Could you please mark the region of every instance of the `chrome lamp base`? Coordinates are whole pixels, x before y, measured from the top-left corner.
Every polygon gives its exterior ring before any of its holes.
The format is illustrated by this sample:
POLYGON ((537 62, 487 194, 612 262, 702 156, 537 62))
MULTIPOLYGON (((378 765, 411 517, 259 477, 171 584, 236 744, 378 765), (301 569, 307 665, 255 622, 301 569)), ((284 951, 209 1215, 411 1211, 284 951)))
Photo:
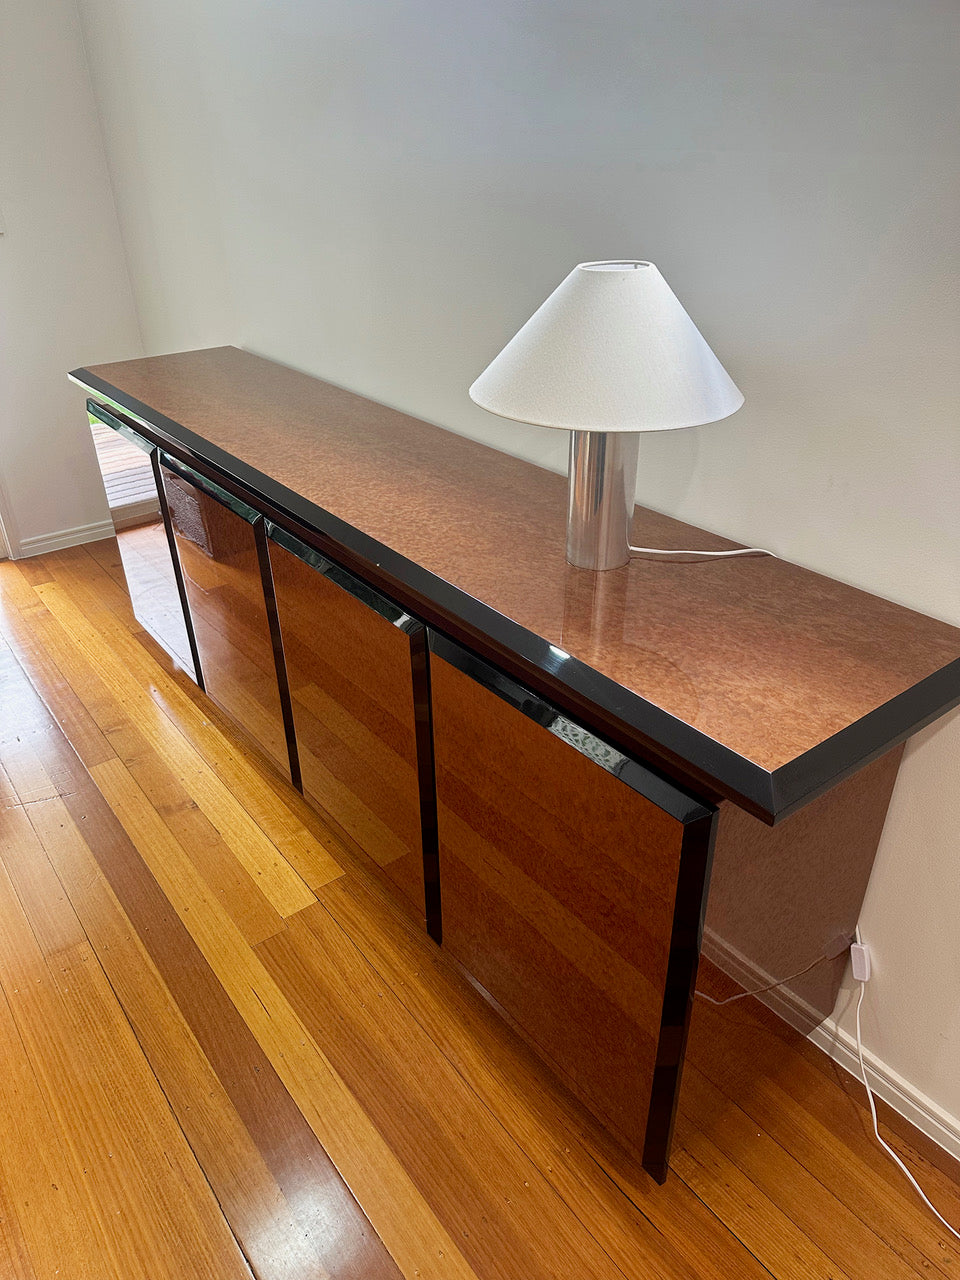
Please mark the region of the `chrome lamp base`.
POLYGON ((634 507, 640 433, 572 431, 570 439, 566 559, 574 567, 595 570, 606 570, 621 567, 629 561, 629 533, 634 507))

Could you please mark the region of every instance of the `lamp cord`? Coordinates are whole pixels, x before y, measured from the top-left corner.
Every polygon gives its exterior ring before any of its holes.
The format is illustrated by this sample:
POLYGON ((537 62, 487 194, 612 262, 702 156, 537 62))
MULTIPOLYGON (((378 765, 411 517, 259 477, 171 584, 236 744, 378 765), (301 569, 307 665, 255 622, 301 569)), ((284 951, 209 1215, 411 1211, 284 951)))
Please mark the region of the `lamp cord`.
MULTIPOLYGON (((864 1059, 861 1026, 861 1010, 866 990, 866 981, 860 981, 860 992, 856 1008, 856 1030, 857 1052, 862 1082, 866 1092, 875 1136, 879 1144, 905 1176, 922 1201, 944 1227, 960 1241, 960 1232, 943 1217, 930 1201, 905 1163, 889 1144, 879 1134, 878 1119, 874 1096, 868 1080, 864 1059)), ((789 981, 806 973, 829 957, 824 954, 790 977, 750 991, 744 991, 723 1000, 716 1000, 698 988, 694 995, 716 1006, 723 1006, 748 997, 765 993, 778 987, 789 981)), ((861 939, 858 927, 855 934, 858 944, 861 939)))
MULTIPOLYGON (((866 981, 860 981, 860 992, 856 1008, 856 1029, 857 1051, 862 1082, 866 1092, 875 1135, 879 1144, 904 1175, 923 1202, 945 1228, 960 1241, 960 1232, 943 1217, 927 1197, 909 1168, 895 1151, 879 1134, 878 1119, 874 1096, 868 1081, 864 1058, 861 1029, 861 1010, 866 990, 866 981)), ((856 931, 857 942, 861 941, 859 927, 856 931)))
POLYGON ((703 558, 729 558, 741 556, 770 556, 777 558, 775 553, 769 550, 753 547, 718 551, 671 549, 636 547, 631 545, 628 549, 633 555, 655 557, 668 560, 683 560, 690 557, 703 558))
POLYGON ((818 957, 803 968, 785 978, 772 982, 765 986, 747 991, 743 991, 719 1001, 698 988, 693 993, 699 998, 715 1006, 724 1006, 743 999, 771 991, 807 973, 829 957, 825 954, 818 957))

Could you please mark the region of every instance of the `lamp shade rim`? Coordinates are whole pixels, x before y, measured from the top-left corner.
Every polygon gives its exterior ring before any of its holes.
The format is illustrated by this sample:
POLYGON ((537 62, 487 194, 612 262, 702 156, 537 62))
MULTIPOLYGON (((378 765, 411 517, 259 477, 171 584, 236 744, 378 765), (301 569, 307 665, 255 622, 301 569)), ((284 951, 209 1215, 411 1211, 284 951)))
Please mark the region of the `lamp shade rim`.
POLYGON ((618 424, 575 421, 564 422, 548 421, 533 415, 525 416, 492 407, 474 394, 476 382, 467 391, 471 400, 483 410, 501 418, 523 424, 561 430, 624 433, 643 433, 667 430, 679 430, 711 424, 730 417, 741 409, 746 401, 743 393, 736 388, 737 396, 733 398, 729 408, 718 416, 712 411, 710 416, 693 418, 689 420, 663 423, 659 425, 628 423, 618 424))

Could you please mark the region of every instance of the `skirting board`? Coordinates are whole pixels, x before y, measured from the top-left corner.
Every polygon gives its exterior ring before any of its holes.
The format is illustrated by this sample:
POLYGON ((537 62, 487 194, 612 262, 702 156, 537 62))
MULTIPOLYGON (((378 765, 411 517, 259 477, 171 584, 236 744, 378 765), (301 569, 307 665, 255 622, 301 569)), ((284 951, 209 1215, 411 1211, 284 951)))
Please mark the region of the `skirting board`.
MULTIPOLYGON (((864 1060, 873 1092, 914 1126, 956 1159, 960 1161, 960 1123, 894 1071, 865 1047, 864 1060)), ((768 974, 707 929, 704 934, 702 950, 705 957, 747 990, 765 986, 777 980, 777 975, 768 974)), ((857 1079, 861 1080, 856 1039, 832 1018, 827 1018, 806 1035, 808 1039, 857 1079)), ((781 988, 766 992, 757 998, 796 1030, 804 1031, 817 1016, 800 998, 781 988)))
POLYGON ((154 498, 126 504, 112 509, 113 523, 116 532, 154 521, 159 521, 161 517, 157 500, 154 498))
POLYGON ((61 530, 53 533, 34 536, 20 540, 19 547, 12 551, 12 558, 17 559, 29 557, 111 537, 116 533, 111 519, 61 530))

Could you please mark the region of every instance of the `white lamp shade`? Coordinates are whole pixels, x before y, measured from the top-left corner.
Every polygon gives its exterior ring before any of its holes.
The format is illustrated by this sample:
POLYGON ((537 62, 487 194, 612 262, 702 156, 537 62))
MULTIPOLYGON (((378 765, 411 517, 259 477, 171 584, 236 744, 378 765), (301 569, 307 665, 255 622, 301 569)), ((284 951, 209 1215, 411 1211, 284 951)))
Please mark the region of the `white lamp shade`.
POLYGON ((739 409, 745 400, 655 266, 645 262, 608 262, 578 264, 471 386, 469 394, 478 405, 497 415, 526 423, 575 430, 636 432, 690 427, 724 418, 739 409))

